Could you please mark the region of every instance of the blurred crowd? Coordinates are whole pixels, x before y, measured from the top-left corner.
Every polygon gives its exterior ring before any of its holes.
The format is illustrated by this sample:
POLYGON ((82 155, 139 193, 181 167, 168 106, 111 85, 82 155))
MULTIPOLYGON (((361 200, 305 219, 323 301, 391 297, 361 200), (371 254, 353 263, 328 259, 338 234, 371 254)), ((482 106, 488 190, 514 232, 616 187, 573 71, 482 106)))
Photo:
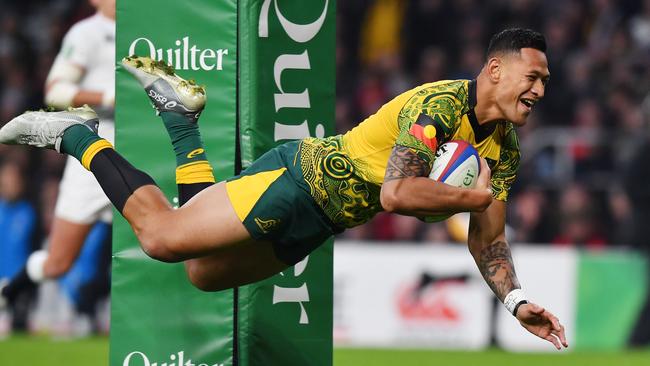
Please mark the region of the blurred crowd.
MULTIPOLYGON (((482 67, 488 42, 493 34, 507 27, 525 27, 540 31, 546 36, 551 77, 544 99, 536 105, 527 125, 518 130, 522 152, 522 162, 517 181, 509 196, 508 215, 509 236, 512 242, 576 245, 592 248, 634 243, 630 226, 635 211, 623 178, 632 163, 635 152, 648 141, 648 124, 650 117, 650 1, 578 0, 493 0, 489 1, 467 0, 404 0, 342 1, 338 3, 337 67, 338 71, 336 121, 338 132, 347 131, 396 95, 417 85, 435 80, 475 77, 482 67)), ((345 234, 347 238, 425 242, 463 240, 462 236, 455 235, 453 226, 467 219, 430 225, 412 218, 380 214, 371 223, 345 234)))
MULTIPOLYGON (((44 107, 43 94, 47 74, 59 50, 63 36, 72 24, 94 13, 94 10, 86 0, 28 1, 18 1, 1 0, 0 5, 3 10, 0 14, 0 126, 26 110, 36 110, 44 107)), ((53 151, 11 147, 0 144, 0 202, 5 205, 9 202, 20 202, 29 206, 34 215, 35 224, 30 239, 37 247, 47 234, 52 217, 59 182, 65 162, 65 157, 53 151)), ((4 231, 1 237, 3 241, 14 236, 4 231)))
MULTIPOLYGON (((44 89, 46 77, 59 50, 63 36, 74 23, 93 14, 95 10, 87 0, 62 0, 52 1, 42 0, 20 1, 0 0, 0 6, 4 9, 0 13, 0 126, 26 110, 36 110, 44 107, 44 89)), ((30 253, 45 246, 47 236, 51 228, 59 185, 65 163, 65 157, 53 151, 11 147, 0 144, 0 279, 11 279, 23 268, 30 253)), ((28 328, 28 313, 32 311, 31 322, 32 330, 38 321, 38 314, 42 312, 43 328, 52 327, 51 320, 65 321, 58 328, 66 333, 70 333, 70 322, 74 317, 74 303, 80 298, 77 294, 79 274, 74 273, 58 282, 41 290, 41 298, 46 298, 48 305, 39 313, 35 288, 22 294, 12 308, 14 314, 9 318, 0 311, 0 336, 6 332, 7 328, 24 329, 28 328)))

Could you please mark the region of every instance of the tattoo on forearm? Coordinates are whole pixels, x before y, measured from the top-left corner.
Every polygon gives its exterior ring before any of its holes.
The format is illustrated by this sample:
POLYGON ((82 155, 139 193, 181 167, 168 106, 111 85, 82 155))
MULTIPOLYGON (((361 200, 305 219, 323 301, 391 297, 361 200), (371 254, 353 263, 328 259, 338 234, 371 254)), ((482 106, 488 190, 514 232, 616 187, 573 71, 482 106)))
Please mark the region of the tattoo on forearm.
POLYGON ((401 145, 396 145, 390 155, 387 166, 384 181, 388 181, 402 178, 410 176, 423 176, 427 175, 430 168, 428 162, 419 156, 409 148, 401 145))
POLYGON ((506 295, 512 290, 520 287, 515 271, 509 246, 504 241, 498 241, 482 249, 478 263, 478 267, 486 282, 499 299, 503 301, 506 295))

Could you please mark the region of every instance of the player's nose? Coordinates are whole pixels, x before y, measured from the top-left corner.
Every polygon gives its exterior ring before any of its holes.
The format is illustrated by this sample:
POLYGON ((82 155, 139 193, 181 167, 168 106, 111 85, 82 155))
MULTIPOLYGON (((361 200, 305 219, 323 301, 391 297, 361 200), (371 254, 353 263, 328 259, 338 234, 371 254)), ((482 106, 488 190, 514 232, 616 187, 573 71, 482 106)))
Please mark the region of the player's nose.
POLYGON ((531 89, 531 93, 533 94, 539 99, 543 98, 545 94, 545 86, 543 82, 539 79, 537 80, 536 80, 531 89))

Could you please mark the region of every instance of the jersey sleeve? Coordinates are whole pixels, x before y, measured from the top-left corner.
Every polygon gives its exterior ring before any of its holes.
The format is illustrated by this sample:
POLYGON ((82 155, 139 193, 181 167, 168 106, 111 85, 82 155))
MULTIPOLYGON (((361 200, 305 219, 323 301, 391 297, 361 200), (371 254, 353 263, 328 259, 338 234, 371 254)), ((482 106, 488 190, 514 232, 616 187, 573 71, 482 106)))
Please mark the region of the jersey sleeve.
POLYGON ((510 123, 506 128, 504 136, 504 142, 502 147, 498 164, 492 172, 491 181, 494 200, 507 201, 509 191, 516 178, 517 173, 520 163, 520 152, 518 138, 513 126, 510 123))
POLYGON ((454 127, 460 116, 460 100, 454 95, 450 93, 425 93, 421 91, 408 101, 399 114, 398 118, 399 134, 394 144, 408 147, 429 164, 430 169, 435 159, 435 153, 439 145, 449 140, 453 134, 454 127))
POLYGON ((71 28, 64 38, 62 44, 61 49, 57 57, 57 59, 85 68, 88 64, 93 51, 93 43, 88 34, 84 34, 84 28, 77 25, 71 28))

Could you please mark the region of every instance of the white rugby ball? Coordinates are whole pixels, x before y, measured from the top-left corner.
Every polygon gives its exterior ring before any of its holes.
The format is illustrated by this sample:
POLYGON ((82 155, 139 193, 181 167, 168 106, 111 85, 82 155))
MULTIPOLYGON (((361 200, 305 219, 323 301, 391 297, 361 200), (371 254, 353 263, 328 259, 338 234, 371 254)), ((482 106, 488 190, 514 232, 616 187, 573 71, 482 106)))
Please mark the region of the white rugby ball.
MULTIPOLYGON (((447 184, 457 187, 466 188, 474 188, 476 184, 480 170, 480 158, 476 149, 470 144, 464 141, 458 140, 454 140, 443 144, 437 149, 435 158, 429 178, 447 184)), ((424 218, 424 222, 435 222, 442 221, 450 217, 453 214, 444 215, 428 216, 424 218)))

